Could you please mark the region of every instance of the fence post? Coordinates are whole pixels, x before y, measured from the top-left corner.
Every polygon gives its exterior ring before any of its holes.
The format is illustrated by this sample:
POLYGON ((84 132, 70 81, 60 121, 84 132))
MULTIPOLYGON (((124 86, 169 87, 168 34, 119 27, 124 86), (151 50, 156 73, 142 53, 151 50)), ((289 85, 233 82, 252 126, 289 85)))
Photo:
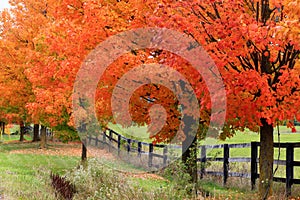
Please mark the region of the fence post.
POLYGON ((205 173, 206 156, 206 148, 205 146, 201 146, 201 162, 200 175, 200 179, 203 179, 203 177, 205 173))
POLYGON ((106 142, 106 130, 104 130, 103 133, 103 141, 105 145, 106 142))
POLYGON ((90 146, 92 138, 90 134, 88 137, 88 143, 90 146))
POLYGON ((166 145, 163 149, 163 166, 166 166, 167 162, 168 146, 166 145))
POLYGON ((112 141, 112 130, 109 130, 109 153, 111 151, 112 141))
POLYGON ((140 142, 138 142, 138 156, 141 156, 142 147, 142 143, 140 142))
POLYGON ((290 196, 291 194, 291 187, 293 183, 294 174, 293 171, 294 152, 294 148, 293 144, 289 143, 287 144, 286 155, 286 196, 290 196))
POLYGON ((224 149, 223 154, 224 154, 223 158, 224 156, 223 165, 223 183, 225 186, 228 178, 229 162, 229 146, 228 144, 224 144, 224 148, 223 151, 224 149))
POLYGON ((257 163, 258 149, 258 143, 256 142, 251 142, 251 190, 254 190, 255 189, 255 185, 258 174, 257 165, 258 167, 257 163))
POLYGON ((148 162, 148 166, 151 167, 152 167, 153 155, 153 145, 151 142, 149 145, 149 157, 147 158, 149 158, 148 162))
POLYGON ((118 149, 118 155, 120 155, 121 141, 121 135, 118 134, 118 141, 117 145, 118 149))
POLYGON ((98 136, 96 136, 95 141, 95 145, 97 148, 98 144, 98 136))
POLYGON ((127 149, 128 155, 131 149, 131 139, 127 139, 127 149))

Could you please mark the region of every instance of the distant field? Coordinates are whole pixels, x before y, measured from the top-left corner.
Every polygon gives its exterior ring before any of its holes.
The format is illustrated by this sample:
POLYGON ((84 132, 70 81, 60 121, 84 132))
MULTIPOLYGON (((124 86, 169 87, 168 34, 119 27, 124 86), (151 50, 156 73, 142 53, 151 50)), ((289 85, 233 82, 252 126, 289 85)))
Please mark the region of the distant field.
MULTIPOLYGON (((149 135, 147 132, 147 126, 134 126, 127 128, 123 128, 119 125, 113 124, 109 124, 109 128, 125 136, 134 138, 149 142, 152 141, 149 139, 149 135)), ((222 143, 248 143, 252 141, 259 141, 259 135, 260 134, 245 130, 247 131, 243 132, 239 132, 231 138, 228 138, 224 141, 217 141, 215 142, 222 143)), ((297 132, 298 133, 291 133, 291 129, 288 128, 284 126, 280 126, 279 128, 280 134, 280 141, 283 142, 300 142, 300 126, 296 126, 297 132)), ((277 128, 274 128, 274 139, 276 143, 278 141, 277 132, 277 128)))
MULTIPOLYGON (((5 141, 12 141, 19 140, 20 136, 21 135, 2 135, 2 140, 5 141)), ((31 137, 30 135, 29 135, 24 135, 24 139, 28 141, 33 139, 31 137)))

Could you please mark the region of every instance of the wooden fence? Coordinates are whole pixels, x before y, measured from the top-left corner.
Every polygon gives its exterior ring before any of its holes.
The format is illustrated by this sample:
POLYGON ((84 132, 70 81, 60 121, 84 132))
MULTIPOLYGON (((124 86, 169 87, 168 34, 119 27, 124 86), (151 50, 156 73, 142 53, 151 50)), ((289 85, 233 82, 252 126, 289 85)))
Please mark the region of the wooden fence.
MULTIPOLYGON (((90 145, 93 141, 95 145, 95 146, 99 146, 100 143, 108 145, 109 151, 113 150, 112 149, 112 148, 117 150, 118 154, 118 155, 122 152, 120 151, 125 151, 129 154, 136 153, 136 155, 140 157, 140 156, 145 155, 148 157, 148 167, 156 167, 156 168, 167 165, 169 160, 170 160, 169 147, 168 145, 160 144, 156 144, 143 142, 136 140, 127 138, 121 135, 110 129, 107 129, 107 131, 104 131, 100 137, 101 138, 97 137, 87 136, 87 141, 90 145), (156 157, 156 159, 161 159, 161 164, 163 165, 155 165, 154 166, 153 161, 156 157)), ((181 146, 174 146, 174 148, 181 148, 181 146)))
MULTIPOLYGON (((258 148, 261 144, 258 142, 250 142, 252 143, 236 144, 227 144, 213 145, 201 146, 201 157, 197 161, 201 162, 200 177, 203 177, 204 174, 208 174, 215 175, 223 177, 223 183, 226 184, 228 177, 242 177, 251 179, 251 188, 253 189, 255 188, 256 180, 259 178, 258 167, 259 160, 258 155, 258 148), (229 172, 229 166, 230 162, 246 162, 251 163, 251 168, 250 173, 229 172), (230 158, 230 149, 234 148, 251 148, 251 157, 247 158, 242 157, 238 157, 230 158), (223 162, 223 172, 209 171, 205 171, 205 163, 208 161, 212 161, 223 162), (223 149, 223 157, 217 157, 215 158, 211 157, 207 157, 206 153, 207 149, 219 149, 223 149)), ((286 178, 278 177, 273 177, 273 181, 278 182, 282 182, 286 184, 286 194, 289 195, 291 194, 291 186, 294 184, 300 184, 300 179, 294 179, 294 167, 300 166, 300 161, 294 161, 294 152, 295 148, 300 148, 300 143, 274 143, 274 148, 286 149, 286 160, 274 160, 274 164, 282 165, 286 165, 286 178)))
MULTIPOLYGON (((197 160, 201 165, 199 173, 201 179, 205 174, 211 175, 222 176, 224 185, 225 185, 229 177, 236 177, 251 178, 251 188, 255 189, 256 180, 259 178, 258 167, 259 160, 258 155, 259 142, 250 142, 252 143, 232 144, 206 145, 199 146, 200 152, 200 156, 197 160), (229 165, 233 162, 243 162, 250 163, 250 173, 242 173, 229 171, 229 165), (230 157, 230 150, 235 148, 251 148, 251 153, 250 157, 230 157), (205 167, 207 162, 223 162, 223 170, 218 172, 216 171, 207 171, 205 167), (208 157, 207 152, 210 149, 223 149, 223 157, 208 157)), ((148 160, 148 167, 158 167, 165 166, 170 162, 171 158, 170 150, 170 145, 147 143, 132 139, 127 138, 110 129, 108 129, 102 133, 102 136, 96 137, 88 136, 87 141, 90 145, 93 141, 96 147, 101 143, 108 145, 109 151, 113 147, 119 154, 121 150, 126 152, 129 154, 136 153, 137 156, 146 155, 148 160), (160 159, 161 165, 153 165, 153 158, 160 159)), ((295 148, 300 148, 300 143, 274 143, 274 148, 286 149, 286 160, 274 160, 274 164, 282 165, 286 165, 286 178, 278 177, 273 177, 273 181, 278 182, 282 182, 286 184, 286 191, 287 195, 291 195, 291 186, 294 184, 300 184, 300 179, 294 179, 294 167, 300 166, 300 161, 294 161, 294 152, 295 148)), ((173 149, 181 149, 181 146, 175 145, 174 144, 173 149)))

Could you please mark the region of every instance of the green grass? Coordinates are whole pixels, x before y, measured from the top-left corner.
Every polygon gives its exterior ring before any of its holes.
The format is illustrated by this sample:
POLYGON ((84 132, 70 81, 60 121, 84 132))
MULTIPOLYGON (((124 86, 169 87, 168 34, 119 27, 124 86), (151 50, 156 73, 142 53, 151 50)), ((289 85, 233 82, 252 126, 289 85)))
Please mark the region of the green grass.
POLYGON ((149 138, 149 133, 147 133, 147 126, 133 126, 126 128, 124 128, 120 125, 110 123, 108 126, 111 129, 120 134, 129 138, 134 139, 145 142, 149 142, 153 141, 149 138))
MULTIPOLYGON (((80 157, 64 156, 52 156, 28 154, 16 154, 12 153, 13 150, 38 148, 38 143, 4 143, 0 144, 0 196, 4 194, 9 199, 55 199, 54 193, 50 185, 49 175, 50 171, 63 175, 76 167, 80 162, 80 157)), ((219 183, 208 180, 202 180, 199 182, 201 190, 213 197, 217 199, 251 199, 256 194, 248 189, 230 186, 230 188, 224 187, 219 183)), ((135 188, 141 188, 149 193, 155 190, 166 189, 171 195, 178 187, 177 181, 146 178, 135 176, 130 177, 126 176, 131 186, 135 188)), ((138 174, 144 171, 143 170, 124 162, 118 160, 116 161, 102 159, 100 163, 104 166, 111 169, 119 171, 122 177, 125 171, 138 174)), ((247 143, 253 141, 259 141, 259 134, 248 131, 244 133, 238 132, 235 136, 224 141, 218 141, 218 143, 247 143)), ((133 127, 126 129, 111 125, 116 132, 129 136, 147 138, 146 127, 133 127)), ((281 138, 281 142, 300 142, 300 135, 287 133, 288 129, 282 131, 281 138)), ((250 148, 246 149, 230 149, 230 157, 250 157, 250 148)), ((238 163, 230 163, 231 170, 245 170, 248 166, 238 163)), ((9 136, 5 135, 3 138, 5 142, 19 139, 19 136, 9 136)), ((60 148, 60 144, 49 144, 48 148, 60 148)), ((284 168, 280 167, 278 171, 279 176, 284 176, 284 168)), ((222 163, 216 163, 212 165, 215 169, 222 167, 222 163)), ((297 149, 295 153, 296 160, 300 159, 300 153, 297 149)), ((218 156, 222 156, 222 150, 218 150, 210 154, 215 154, 219 152, 218 156)), ((300 170, 295 170, 295 177, 300 177, 300 170)), ((281 159, 285 159, 285 151, 281 150, 281 159)), ((275 158, 279 152, 275 150, 275 158)), ((276 133, 273 134, 276 142, 276 133)), ((26 137, 27 141, 32 138, 26 137)), ((185 187, 181 185, 180 187, 185 187)))
MULTIPOLYGON (((63 175, 75 169, 80 163, 80 157, 70 156, 54 156, 30 154, 17 154, 12 152, 15 150, 21 150, 34 149, 38 148, 38 143, 33 143, 29 142, 23 143, 4 143, 0 145, 0 196, 5 194, 5 198, 12 199, 55 199, 54 191, 50 186, 50 178, 49 180, 50 171, 63 175)), ((167 182, 163 180, 156 180, 139 178, 139 174, 146 173, 140 169, 127 163, 117 160, 101 159, 98 164, 110 170, 116 170, 115 174, 119 174, 122 176, 128 172, 138 175, 137 177, 127 177, 133 187, 139 187, 149 191, 156 188, 167 187, 167 182)), ((47 145, 49 149, 54 148, 58 148, 63 145, 67 144, 50 144, 47 145)))
POLYGON ((54 194, 50 187, 48 182, 49 178, 50 170, 56 173, 63 174, 77 165, 80 159, 79 157, 63 156, 48 156, 44 155, 24 154, 16 154, 10 153, 11 150, 33 148, 35 148, 36 144, 29 143, 29 144, 24 143, 22 144, 2 144, 0 147, 0 194, 2 193, 9 199, 44 199, 53 198, 54 194))
MULTIPOLYGON (((5 142, 18 140, 20 139, 20 135, 8 135, 4 134, 3 136, 2 134, 2 142, 5 142)), ((29 135, 24 135, 24 139, 28 141, 32 140, 31 136, 29 135)))
MULTIPOLYGON (((247 130, 244 132, 239 132, 231 138, 227 138, 226 140, 221 142, 222 143, 248 143, 254 141, 259 141, 259 134, 247 130)), ((300 142, 300 136, 299 131, 300 133, 300 127, 296 127, 298 128, 298 133, 291 133, 289 129, 283 126, 281 126, 279 127, 280 135, 280 141, 283 142, 300 142)), ((278 142, 277 132, 277 128, 275 128, 274 133, 274 142, 278 142)))

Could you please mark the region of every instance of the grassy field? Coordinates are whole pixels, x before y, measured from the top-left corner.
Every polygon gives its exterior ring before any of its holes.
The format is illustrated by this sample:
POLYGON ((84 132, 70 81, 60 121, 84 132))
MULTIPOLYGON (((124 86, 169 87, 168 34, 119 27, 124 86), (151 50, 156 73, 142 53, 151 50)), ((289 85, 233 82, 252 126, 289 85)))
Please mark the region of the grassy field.
MULTIPOLYGON (((103 199, 95 197, 101 193, 94 194, 94 192, 103 189, 98 185, 92 185, 99 177, 88 178, 95 171, 87 171, 77 168, 80 164, 80 156, 50 155, 22 154, 14 152, 17 150, 34 150, 38 148, 38 143, 24 142, 26 143, 12 142, 14 140, 18 140, 20 136, 4 136, 5 143, 0 144, 0 200, 3 196, 9 199, 57 199, 54 194, 54 190, 51 188, 49 175, 50 171, 69 176, 78 185, 79 189, 78 196, 74 199, 103 199), (89 184, 91 188, 88 188, 89 184)), ((140 169, 126 163, 117 160, 101 159, 95 167, 104 166, 106 171, 110 171, 107 175, 107 180, 100 181, 108 181, 107 185, 112 184, 115 189, 111 189, 113 193, 117 193, 120 189, 124 192, 129 191, 128 196, 135 194, 132 199, 141 199, 141 196, 146 195, 145 199, 169 199, 166 197, 171 196, 175 199, 176 194, 180 200, 185 195, 184 190, 186 184, 181 176, 181 173, 174 170, 171 178, 163 172, 159 174, 165 178, 157 178, 157 176, 147 175, 140 169), (114 182, 120 181, 119 185, 114 185, 116 183, 108 182, 116 176, 120 177, 114 182), (130 173, 125 173, 121 171, 128 171, 130 168, 130 173)), ((221 177, 209 177, 199 181, 200 189, 205 194, 209 194, 209 199, 256 199, 256 193, 249 190, 250 183, 248 179, 230 178, 227 186, 223 187, 221 177)), ((219 143, 245 143, 259 140, 259 134, 250 132, 242 133, 238 132, 236 136, 225 141, 219 141, 219 143)), ((131 132, 126 133, 127 130, 119 127, 114 127, 117 132, 123 131, 124 134, 131 135, 135 132, 139 133, 138 137, 146 137, 146 127, 139 128, 135 127, 130 127, 131 132)), ((283 130, 281 136, 281 142, 298 142, 300 139, 300 135, 287 133, 289 130, 283 130)), ((230 153, 231 157, 250 157, 250 148, 247 149, 232 149, 230 153)), ((250 167, 245 163, 231 163, 229 168, 233 171, 238 170, 245 171, 250 167)), ((65 144, 52 144, 50 143, 46 152, 53 151, 56 149, 64 148, 65 144)), ((284 193, 284 184, 275 184, 275 194, 279 195, 284 193)), ((299 186, 293 186, 293 195, 300 195, 300 190, 299 186)), ((222 166, 222 163, 215 163, 211 165, 217 170, 222 166)), ((284 176, 284 168, 281 167, 278 171, 279 176, 284 176)), ((300 160, 300 152, 296 151, 295 157, 300 160)), ((222 152, 210 152, 213 154, 221 156, 222 152)), ((300 177, 299 170, 295 170, 295 176, 300 177)), ((285 158, 285 152, 281 151, 281 159, 285 158)), ((26 136, 27 141, 32 138, 26 136)), ((276 140, 276 132, 274 136, 276 140)), ((279 153, 275 152, 275 156, 279 153)))
MULTIPOLYGON (((228 138, 224 141, 217 141, 213 140, 206 143, 211 144, 228 144, 249 143, 253 141, 259 141, 259 134, 247 130, 244 132, 237 132, 235 136, 231 138, 228 138)), ((276 127, 274 130, 274 142, 278 142, 280 140, 281 143, 296 142, 300 142, 300 127, 296 127, 298 133, 291 133, 291 129, 287 128, 282 126, 279 127, 280 137, 278 139, 278 130, 276 127)), ((120 127, 112 124, 111 128, 120 133, 126 135, 134 135, 141 136, 145 138, 147 137, 147 131, 146 127, 131 127, 127 129, 123 129, 120 127), (130 132, 126 131, 130 130, 130 132)), ((230 171, 237 172, 250 173, 250 163, 230 163, 230 171)), ((230 157, 250 157, 251 152, 251 148, 237 148, 233 149, 230 149, 230 157)), ((240 187, 242 185, 249 189, 250 185, 250 181, 246 179, 236 178, 229 178, 229 185, 233 187, 240 187)), ((274 152, 274 159, 285 160, 286 154, 286 150, 283 148, 280 149, 280 155, 279 153, 279 149, 275 147, 274 152)), ((222 171, 223 163, 221 162, 211 162, 208 170, 218 171, 222 171)), ((285 166, 281 165, 274 165, 274 169, 278 167, 275 177, 285 177, 285 166)), ((209 155, 215 157, 222 157, 223 153, 222 149, 209 151, 209 155)), ((284 184, 279 183, 275 183, 275 191, 279 194, 284 193, 284 184)), ((300 197, 300 185, 293 185, 293 194, 300 197)), ((300 167, 294 167, 294 178, 300 178, 300 167)), ((300 149, 295 149, 294 156, 294 160, 300 161, 300 149)), ((216 179, 219 180, 219 184, 222 185, 222 180, 219 176, 219 178, 215 178, 211 181, 216 183, 216 179)), ((210 183, 204 185, 209 188, 210 183)), ((216 187, 215 183, 211 184, 216 187)), ((210 180, 210 178, 207 179, 210 180)))
MULTIPOLYGON (((9 142, 6 141, 0 145, 0 198, 11 199, 29 200, 34 199, 53 200, 58 198, 54 196, 54 191, 50 184, 50 180, 49 175, 51 171, 59 174, 69 176, 71 180, 75 182, 79 191, 75 199, 108 199, 106 198, 96 198, 99 193, 99 187, 102 192, 103 186, 96 181, 98 178, 97 173, 105 173, 98 168, 105 167, 106 175, 107 179, 100 181, 107 181, 106 185, 119 183, 113 186, 115 189, 109 189, 108 193, 112 192, 116 195, 121 190, 128 195, 137 195, 130 198, 133 199, 169 199, 183 199, 187 185, 184 178, 182 178, 181 172, 174 168, 171 175, 164 172, 159 173, 164 177, 146 173, 126 163, 119 161, 104 159, 99 160, 96 165, 92 164, 87 171, 77 167, 80 165, 80 156, 42 155, 27 153, 21 153, 16 151, 36 151, 38 147, 38 143, 24 142, 26 143, 12 142, 10 137, 9 142), (119 177, 116 181, 111 182, 115 177, 119 177), (131 172, 122 172, 122 170, 131 172), (94 173, 95 177, 91 178, 94 173), (117 167, 117 171, 113 170, 117 167), (118 191, 113 191, 117 188, 118 191)), ((254 193, 246 193, 242 190, 235 188, 228 189, 213 183, 212 181, 207 180, 200 183, 200 189, 214 197, 221 199, 224 197, 235 196, 247 198, 254 193)), ((49 143, 48 148, 45 152, 53 151, 56 149, 64 148, 71 145, 65 144, 49 143)))
MULTIPOLYGON (((13 153, 13 151, 17 150, 38 149, 38 143, 4 143, 0 145, 0 195, 2 194, 8 199, 30 199, 32 196, 32 199, 50 199, 55 197, 53 193, 50 193, 51 189, 48 182, 50 171, 57 173, 62 174, 71 169, 78 163, 80 157, 66 156, 55 156, 41 155, 25 154, 13 153)), ((12 137, 8 138, 8 140, 11 141, 12 137)))
MULTIPOLYGON (((51 172, 57 173, 61 175, 69 174, 70 177, 82 176, 78 184, 80 185, 79 190, 83 187, 93 187, 84 181, 92 181, 88 178, 94 174, 87 173, 77 167, 81 164, 81 160, 79 156, 43 155, 20 153, 20 151, 38 151, 38 143, 24 142, 26 143, 12 142, 11 138, 4 138, 9 139, 0 145, 0 200, 3 196, 6 199, 27 199, 57 199, 54 194, 54 190, 50 187, 50 180, 49 176, 51 172)), ((133 188, 142 188, 146 191, 150 191, 164 187, 168 187, 168 181, 163 179, 156 179, 148 178, 145 176, 139 177, 139 174, 146 173, 127 163, 124 163, 118 160, 104 159, 98 161, 94 168, 104 166, 109 171, 117 169, 116 175, 124 176, 124 172, 128 171, 133 174, 137 174, 137 176, 129 176, 125 173, 127 179, 133 188)), ((48 150, 42 152, 55 152, 55 149, 71 146, 67 144, 48 143, 48 150)), ((86 194, 82 193, 78 195, 77 199, 86 199, 86 194)), ((77 149, 80 149, 80 145, 77 145, 77 149)), ((95 181, 94 185, 99 185, 95 181)), ((121 181, 119 186, 122 186, 121 181)), ((113 174, 108 174, 109 176, 113 174)))

